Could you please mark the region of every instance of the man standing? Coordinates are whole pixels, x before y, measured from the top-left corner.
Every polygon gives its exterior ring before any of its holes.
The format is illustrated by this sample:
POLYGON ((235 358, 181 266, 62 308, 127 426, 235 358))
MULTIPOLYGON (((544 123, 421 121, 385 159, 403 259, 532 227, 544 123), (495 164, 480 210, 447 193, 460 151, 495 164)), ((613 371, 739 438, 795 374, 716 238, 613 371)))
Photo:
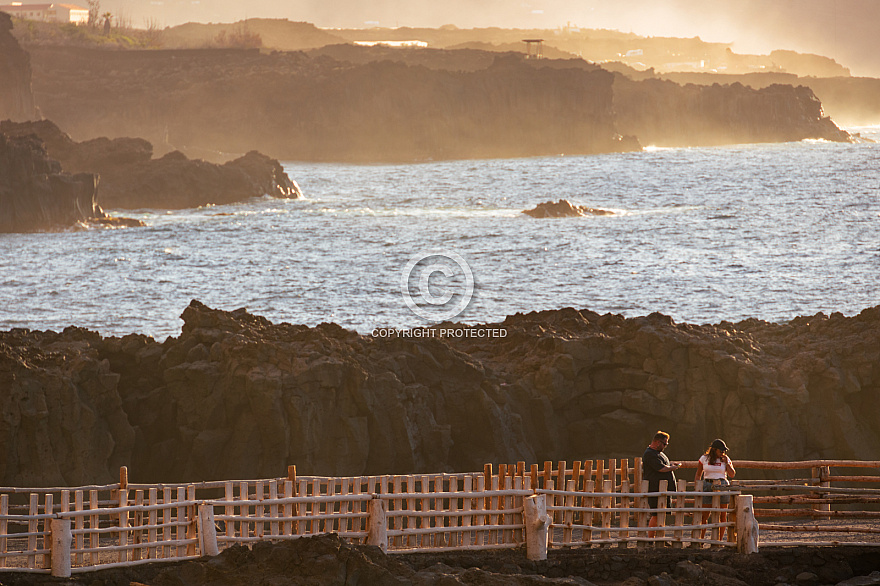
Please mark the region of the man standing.
MULTIPOLYGON (((674 471, 681 467, 681 463, 672 463, 663 452, 669 442, 669 434, 659 430, 655 435, 652 442, 646 449, 642 458, 642 479, 648 481, 648 492, 658 492, 660 482, 666 479, 668 490, 676 490, 674 471)), ((658 522, 657 513, 652 511, 648 527, 656 527, 658 522)), ((648 497, 649 505, 652 509, 656 509, 658 504, 658 496, 648 497)), ((648 537, 653 539, 655 532, 648 532, 648 537)))

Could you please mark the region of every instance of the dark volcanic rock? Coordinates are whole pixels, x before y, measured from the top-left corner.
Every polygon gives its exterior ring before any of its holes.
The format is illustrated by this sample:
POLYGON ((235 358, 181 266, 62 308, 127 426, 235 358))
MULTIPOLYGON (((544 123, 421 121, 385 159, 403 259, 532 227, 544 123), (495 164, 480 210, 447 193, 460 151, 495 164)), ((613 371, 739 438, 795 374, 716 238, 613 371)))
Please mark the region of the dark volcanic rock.
POLYGON ((196 207, 211 204, 220 205, 234 203, 265 195, 281 198, 296 198, 301 196, 298 186, 290 180, 278 162, 255 151, 222 165, 189 159, 177 150, 160 158, 132 164, 106 165, 102 174, 101 202, 109 208, 167 208, 172 209, 196 207))
POLYGON ((497 326, 508 332, 505 338, 372 338, 327 323, 314 328, 274 323, 243 311, 216 311, 194 301, 183 313, 183 333, 160 344, 145 336, 106 338, 74 328, 59 334, 16 330, 0 334, 0 378, 18 399, 3 405, 0 434, 11 448, 0 471, 0 484, 42 483, 54 485, 111 480, 123 462, 139 482, 276 477, 291 463, 307 474, 348 475, 480 470, 485 462, 634 458, 642 453, 647 437, 658 428, 674 436, 673 458, 695 460, 712 438, 723 436, 739 459, 790 460, 822 458, 872 459, 880 449, 880 349, 880 308, 868 309, 854 317, 816 315, 777 325, 756 320, 700 326, 676 323, 660 314, 631 319, 571 309, 512 316, 497 326), (98 403, 94 398, 96 379, 105 398, 98 403), (51 447, 68 443, 78 456, 51 447), (68 405, 63 409, 44 409, 25 405, 68 405), (82 433, 54 433, 50 430, 76 430, 88 426, 82 433))
POLYGON ((527 561, 524 549, 484 551, 460 551, 385 555, 378 547, 348 544, 336 535, 330 534, 277 543, 261 542, 251 548, 235 545, 212 558, 206 557, 183 562, 149 564, 74 574, 71 578, 63 579, 28 573, 4 572, 3 583, 9 586, 70 585, 234 586, 260 584, 291 586, 539 586, 646 585, 667 584, 677 586, 773 586, 780 583, 800 584, 796 577, 808 573, 819 578, 812 583, 846 585, 877 584, 880 566, 880 547, 797 548, 771 549, 748 555, 716 550, 599 549, 579 548, 550 551, 547 561, 527 561), (839 582, 835 575, 823 573, 825 567, 860 568, 839 574, 853 581, 839 582))
POLYGON ((563 198, 555 202, 550 201, 539 204, 532 209, 521 212, 535 218, 550 218, 571 217, 588 216, 592 215, 596 216, 613 215, 614 212, 607 210, 574 205, 563 198))
POLYGON ((81 174, 73 175, 62 172, 59 163, 49 158, 41 142, 35 137, 9 138, 0 133, 0 232, 26 232, 69 228, 78 223, 106 217, 96 202, 97 176, 92 174, 81 174))
POLYGON ((13 26, 11 18, 6 12, 0 12, 0 119, 25 120, 32 119, 35 115, 34 97, 32 90, 30 58, 10 32, 13 26))
POLYGON ((148 141, 138 138, 99 138, 77 143, 50 121, 44 120, 38 122, 14 123, 8 121, 0 123, 0 131, 15 136, 36 135, 45 141, 49 154, 60 161, 65 169, 100 173, 100 202, 104 207, 132 209, 143 208, 164 208, 175 209, 201 206, 211 204, 229 204, 264 195, 281 198, 296 198, 302 196, 298 186, 286 174, 279 162, 255 151, 222 165, 190 159, 180 152, 172 152, 159 159, 153 159, 153 147, 148 141))

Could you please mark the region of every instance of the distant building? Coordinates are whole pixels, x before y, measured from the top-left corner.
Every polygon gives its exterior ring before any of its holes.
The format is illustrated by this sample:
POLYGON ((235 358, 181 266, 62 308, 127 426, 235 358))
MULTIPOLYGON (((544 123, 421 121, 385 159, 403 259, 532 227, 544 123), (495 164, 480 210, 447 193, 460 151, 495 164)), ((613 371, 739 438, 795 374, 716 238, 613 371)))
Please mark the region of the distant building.
POLYGON ((31 20, 50 22, 61 22, 78 24, 88 24, 89 12, 87 8, 71 4, 24 4, 20 2, 13 2, 7 5, 0 5, 0 11, 5 12, 14 17, 31 20))

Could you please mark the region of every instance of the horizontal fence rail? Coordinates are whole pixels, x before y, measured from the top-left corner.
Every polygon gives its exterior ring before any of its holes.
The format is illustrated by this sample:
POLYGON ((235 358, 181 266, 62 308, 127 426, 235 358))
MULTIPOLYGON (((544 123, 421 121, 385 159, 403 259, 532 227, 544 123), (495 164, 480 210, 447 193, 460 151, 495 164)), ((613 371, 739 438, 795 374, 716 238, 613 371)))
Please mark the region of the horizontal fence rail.
MULTIPOLYGON (((640 457, 630 466, 627 459, 533 464, 486 466, 482 473, 394 475, 353 477, 298 476, 292 465, 286 478, 173 484, 129 484, 123 467, 118 484, 65 488, 0 488, 0 570, 49 573, 60 576, 103 568, 214 555, 231 545, 294 539, 333 532, 351 543, 376 545, 390 553, 514 548, 525 544, 530 559, 544 559, 548 548, 585 547, 652 547, 665 545, 680 548, 727 547, 747 552, 757 550, 759 531, 762 545, 832 545, 847 537, 847 543, 880 545, 880 530, 857 522, 880 518, 880 462, 811 460, 800 462, 735 461, 739 477, 722 491, 703 491, 702 482, 679 478, 676 484, 651 492, 642 477, 640 457), (657 508, 651 508, 648 497, 657 497, 657 508), (861 471, 850 476, 841 472, 847 469, 861 471), (755 477, 773 474, 782 478, 755 477)), ((680 477, 697 467, 695 462, 684 462, 680 477)))

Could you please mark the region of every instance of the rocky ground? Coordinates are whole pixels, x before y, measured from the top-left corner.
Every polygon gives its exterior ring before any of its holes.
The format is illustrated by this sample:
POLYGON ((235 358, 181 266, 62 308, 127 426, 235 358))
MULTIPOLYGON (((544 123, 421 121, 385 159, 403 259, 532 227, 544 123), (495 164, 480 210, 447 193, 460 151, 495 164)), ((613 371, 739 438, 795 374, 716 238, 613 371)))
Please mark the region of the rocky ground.
POLYGON ((377 547, 347 544, 333 534, 274 544, 264 543, 249 548, 237 546, 226 550, 216 557, 177 563, 148 564, 125 569, 111 569, 75 575, 69 580, 31 574, 0 573, 0 584, 11 586, 54 584, 79 584, 93 586, 183 586, 260 584, 265 585, 340 585, 389 586, 394 585, 453 586, 459 584, 490 586, 588 585, 665 586, 771 586, 780 585, 815 586, 826 585, 867 586, 880 584, 880 546, 873 548, 840 547, 836 548, 779 548, 748 555, 716 550, 693 551, 670 549, 576 549, 551 552, 546 561, 528 562, 523 549, 488 552, 458 552, 384 555, 377 547))

